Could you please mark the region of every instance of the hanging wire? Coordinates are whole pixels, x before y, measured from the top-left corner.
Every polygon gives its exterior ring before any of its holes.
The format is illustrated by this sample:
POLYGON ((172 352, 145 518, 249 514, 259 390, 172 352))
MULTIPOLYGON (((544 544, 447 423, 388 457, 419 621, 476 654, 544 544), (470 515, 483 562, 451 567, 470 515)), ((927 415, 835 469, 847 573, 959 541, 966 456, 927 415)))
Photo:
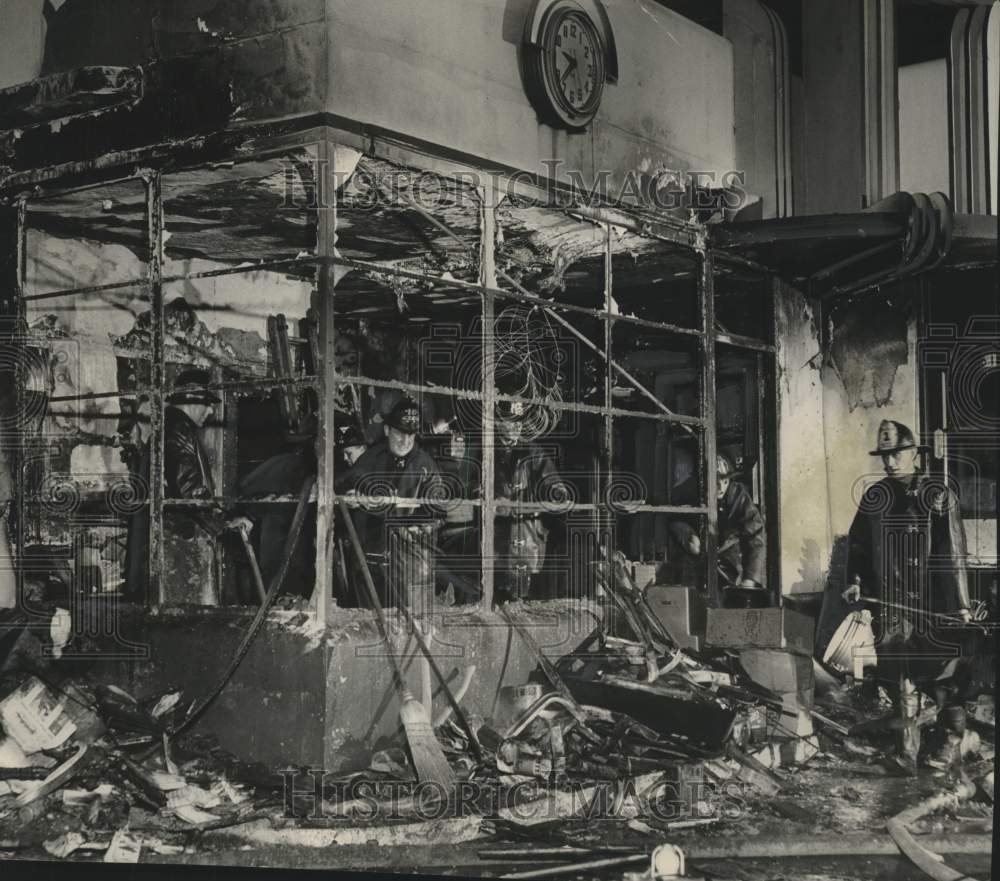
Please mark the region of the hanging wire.
POLYGON ((562 385, 564 379, 561 367, 565 358, 554 326, 545 312, 537 307, 527 308, 517 305, 508 307, 498 314, 494 321, 494 332, 496 356, 494 369, 497 385, 508 395, 545 401, 540 404, 526 404, 522 426, 522 436, 527 440, 536 440, 549 434, 557 427, 561 414, 550 405, 563 402, 562 385))

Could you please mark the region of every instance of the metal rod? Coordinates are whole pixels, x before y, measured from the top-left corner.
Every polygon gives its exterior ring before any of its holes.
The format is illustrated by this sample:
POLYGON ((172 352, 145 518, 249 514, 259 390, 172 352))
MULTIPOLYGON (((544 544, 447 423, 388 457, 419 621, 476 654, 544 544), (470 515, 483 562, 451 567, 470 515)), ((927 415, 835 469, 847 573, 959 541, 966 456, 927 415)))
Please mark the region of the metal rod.
POLYGON ((164 451, 165 447, 164 427, 165 415, 164 387, 166 382, 164 324, 165 319, 163 289, 161 278, 163 257, 162 200, 162 181, 158 172, 152 172, 145 178, 147 190, 148 247, 150 252, 151 312, 151 356, 150 369, 151 401, 150 412, 151 434, 149 439, 150 451, 150 472, 148 476, 150 489, 149 550, 149 573, 147 602, 155 596, 157 603, 162 605, 166 598, 162 576, 164 563, 163 554, 164 451))
MULTIPOLYGON (((321 624, 329 623, 333 613, 332 563, 336 538, 336 528, 334 486, 336 477, 335 432, 335 405, 337 385, 335 325, 336 305, 336 272, 325 259, 318 276, 318 363, 316 368, 319 373, 318 392, 319 407, 317 436, 315 442, 317 466, 316 499, 315 565, 316 581, 311 602, 317 619, 321 624)), ((320 255, 325 258, 336 253, 336 236, 338 223, 336 191, 331 185, 332 192, 328 194, 328 208, 319 210, 317 221, 317 245, 320 255)), ((320 167, 324 170, 335 168, 337 146, 324 137, 320 142, 320 167)))
POLYGON ((707 505, 707 532, 705 546, 709 597, 714 605, 721 606, 721 594, 718 582, 718 511, 716 503, 716 467, 717 449, 715 401, 716 391, 715 310, 714 275, 714 264, 711 252, 706 251, 702 256, 702 269, 699 279, 698 293, 703 333, 701 341, 702 371, 701 394, 701 415, 705 422, 703 450, 702 488, 707 505))
POLYGON ((866 597, 862 597, 861 601, 865 603, 882 606, 891 609, 925 617, 937 618, 937 619, 951 623, 962 624, 971 623, 973 622, 966 622, 960 617, 950 615, 943 613, 937 613, 923 610, 913 607, 884 601, 866 597))
MULTIPOLYGON (((495 394, 496 401, 517 402, 529 405, 545 406, 558 411, 586 413, 597 415, 610 415, 616 418, 635 418, 674 424, 703 427, 705 421, 697 417, 678 414, 671 415, 561 401, 556 402, 545 399, 512 395, 495 394)), ((445 386, 428 386, 397 381, 377 380, 362 376, 343 377, 339 376, 336 383, 343 385, 351 385, 407 391, 416 394, 431 394, 473 400, 482 400, 482 394, 445 386)), ((209 383, 205 389, 224 391, 257 391, 290 386, 296 388, 319 388, 321 378, 314 376, 298 378, 262 378, 209 383)), ((93 393, 52 397, 48 399, 49 403, 59 403, 118 398, 133 399, 152 393, 152 385, 126 391, 93 393)), ((100 414, 110 416, 116 414, 100 414)))
MULTIPOLYGON (((665 414, 562 401, 551 401, 547 399, 495 393, 494 398, 497 402, 515 402, 529 405, 544 406, 559 411, 586 413, 603 416, 607 413, 617 418, 634 418, 695 427, 704 427, 704 420, 698 417, 678 414, 669 415, 665 414)), ((377 380, 362 376, 338 377, 338 384, 400 390, 419 395, 428 394, 460 398, 470 400, 483 400, 483 393, 443 386, 428 386, 391 380, 377 380)))
POLYGON ((506 874, 500 877, 507 879, 529 879, 549 877, 571 874, 576 874, 586 871, 629 865, 649 861, 650 857, 647 853, 641 853, 628 856, 606 858, 578 863, 554 866, 541 869, 506 874))
MULTIPOLYGON (((586 346, 601 357, 606 363, 667 415, 673 418, 677 416, 637 379, 615 362, 610 353, 603 350, 559 315, 549 302, 537 298, 502 270, 497 270, 498 276, 509 283, 524 297, 538 300, 538 305, 554 320, 586 346)), ((414 205, 419 210, 432 222, 464 246, 464 242, 444 225, 431 215, 414 205)))
MULTIPOLYGON (((317 267, 324 263, 323 258, 317 257, 303 258, 297 257, 262 261, 258 263, 236 265, 224 268, 179 275, 162 275, 162 267, 158 281, 162 284, 168 285, 201 279, 206 279, 280 269, 304 267, 317 267)), ((151 260, 150 276, 118 282, 59 290, 29 295, 24 298, 26 302, 31 302, 131 289, 149 289, 154 282, 151 260)))
MULTIPOLYGON (((496 396, 495 375, 496 357, 495 334, 495 296, 484 289, 496 286, 494 242, 496 234, 496 209, 499 203, 496 191, 490 184, 478 190, 480 198, 481 248, 479 274, 479 281, 484 288, 481 305, 482 339, 481 365, 482 389, 481 423, 482 439, 482 466, 480 484, 482 503, 480 538, 480 557, 482 594, 481 605, 487 609, 493 608, 495 581, 494 560, 496 555, 495 538, 495 418, 496 396)), ((446 227, 446 233, 457 239, 446 227)))
MULTIPOLYGON (((272 497, 261 498, 237 496, 218 496, 211 499, 163 499, 164 506, 180 508, 223 508, 235 505, 288 504, 296 502, 296 497, 281 495, 272 497)), ((353 504, 414 509, 421 507, 439 507, 449 502, 439 497, 406 497, 360 494, 331 495, 333 502, 343 498, 353 504)), ((528 513, 568 514, 577 511, 602 510, 603 504, 568 502, 564 503, 528 502, 495 498, 493 507, 528 513)), ((657 505, 629 505, 623 516, 644 513, 704 515, 709 511, 705 506, 657 505)), ((452 501, 463 506, 485 508, 483 499, 456 499, 452 501)))
POLYGON ((732 348, 742 349, 770 354, 776 353, 776 347, 754 338, 730 333, 716 333, 716 344, 725 345, 732 348))
POLYGON ((75 288, 71 288, 28 295, 24 297, 25 302, 37 302, 47 300, 81 296, 118 290, 140 289, 148 291, 151 285, 151 278, 146 278, 75 288))

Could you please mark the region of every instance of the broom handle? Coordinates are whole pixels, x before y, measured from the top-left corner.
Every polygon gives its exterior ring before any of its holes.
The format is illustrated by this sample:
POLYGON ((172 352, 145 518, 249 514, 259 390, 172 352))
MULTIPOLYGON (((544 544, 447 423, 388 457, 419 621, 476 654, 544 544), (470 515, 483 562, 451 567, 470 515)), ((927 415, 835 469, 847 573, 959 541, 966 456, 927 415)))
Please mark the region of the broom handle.
MULTIPOLYGON (((482 752, 477 739, 465 715, 451 691, 446 679, 438 666, 411 613, 402 601, 398 610, 403 613, 411 632, 431 669, 440 682, 450 705, 455 715, 468 737, 472 748, 477 758, 482 759, 482 752)), ((380 629, 392 655, 392 649, 389 643, 386 624, 384 618, 384 612, 379 602, 366 560, 353 521, 349 507, 344 499, 340 498, 338 502, 343 513, 352 547, 360 561, 363 575, 370 599, 376 611, 380 629)), ((396 678, 401 691, 405 689, 401 669, 396 659, 394 655, 391 658, 396 678)))
POLYGON ((436 662, 430 649, 406 604, 401 602, 400 608, 415 639, 429 666, 439 681, 450 706, 456 718, 468 737, 472 749, 477 759, 482 760, 483 756, 478 740, 457 700, 452 693, 446 678, 436 662))
POLYGON ((238 531, 251 571, 259 601, 262 605, 266 600, 267 596, 267 592, 264 586, 261 572, 256 555, 246 533, 241 528, 238 531))
POLYGON ((352 548, 359 561, 368 597, 376 613, 376 621, 391 661, 395 683, 398 690, 402 694, 407 691, 399 662, 395 656, 393 647, 389 635, 384 610, 379 600, 364 551, 357 533, 350 508, 344 499, 340 498, 338 502, 344 516, 345 523, 352 548))

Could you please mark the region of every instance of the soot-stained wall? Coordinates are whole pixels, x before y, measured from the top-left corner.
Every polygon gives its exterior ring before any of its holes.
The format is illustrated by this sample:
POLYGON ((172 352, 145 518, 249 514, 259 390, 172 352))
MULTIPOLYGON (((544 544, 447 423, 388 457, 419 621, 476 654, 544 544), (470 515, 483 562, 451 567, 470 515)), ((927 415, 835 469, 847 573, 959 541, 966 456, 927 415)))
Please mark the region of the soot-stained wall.
POLYGON ((903 286, 863 294, 853 302, 824 306, 785 286, 780 294, 778 317, 778 358, 781 567, 784 594, 818 593, 844 579, 844 542, 864 487, 882 476, 881 461, 868 453, 874 448, 878 424, 888 418, 918 429, 917 327, 911 288, 903 286))
MULTIPOLYGON (((178 138, 245 124, 328 112, 352 126, 373 126, 463 153, 475 159, 550 177, 576 171, 587 184, 605 170, 617 194, 630 174, 654 176, 663 171, 698 171, 723 176, 735 168, 732 46, 723 38, 649 0, 627 0, 606 4, 621 64, 618 82, 607 86, 598 116, 585 132, 569 132, 543 124, 527 96, 521 62, 523 33, 531 5, 525 0, 423 0, 419 3, 375 0, 72 0, 53 4, 40 24, 41 4, 12 0, 23 13, 17 28, 0 38, 0 50, 12 39, 23 42, 16 58, 0 66, 0 88, 41 75, 63 72, 86 65, 152 66, 145 83, 147 99, 130 117, 133 131, 107 140, 109 150, 139 146, 142 139, 178 138)), ((81 132, 65 132, 80 149, 81 132)), ((24 156, 24 164, 39 162, 39 156, 24 156)))

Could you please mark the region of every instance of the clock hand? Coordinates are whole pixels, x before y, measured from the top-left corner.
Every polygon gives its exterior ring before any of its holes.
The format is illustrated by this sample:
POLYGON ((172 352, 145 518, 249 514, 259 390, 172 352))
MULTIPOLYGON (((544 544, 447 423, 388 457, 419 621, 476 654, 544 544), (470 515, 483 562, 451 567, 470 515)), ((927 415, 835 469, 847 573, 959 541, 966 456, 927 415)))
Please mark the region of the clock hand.
POLYGON ((563 52, 564 57, 566 57, 570 63, 560 78, 560 85, 564 85, 569 75, 577 69, 578 65, 576 58, 568 53, 563 52))

